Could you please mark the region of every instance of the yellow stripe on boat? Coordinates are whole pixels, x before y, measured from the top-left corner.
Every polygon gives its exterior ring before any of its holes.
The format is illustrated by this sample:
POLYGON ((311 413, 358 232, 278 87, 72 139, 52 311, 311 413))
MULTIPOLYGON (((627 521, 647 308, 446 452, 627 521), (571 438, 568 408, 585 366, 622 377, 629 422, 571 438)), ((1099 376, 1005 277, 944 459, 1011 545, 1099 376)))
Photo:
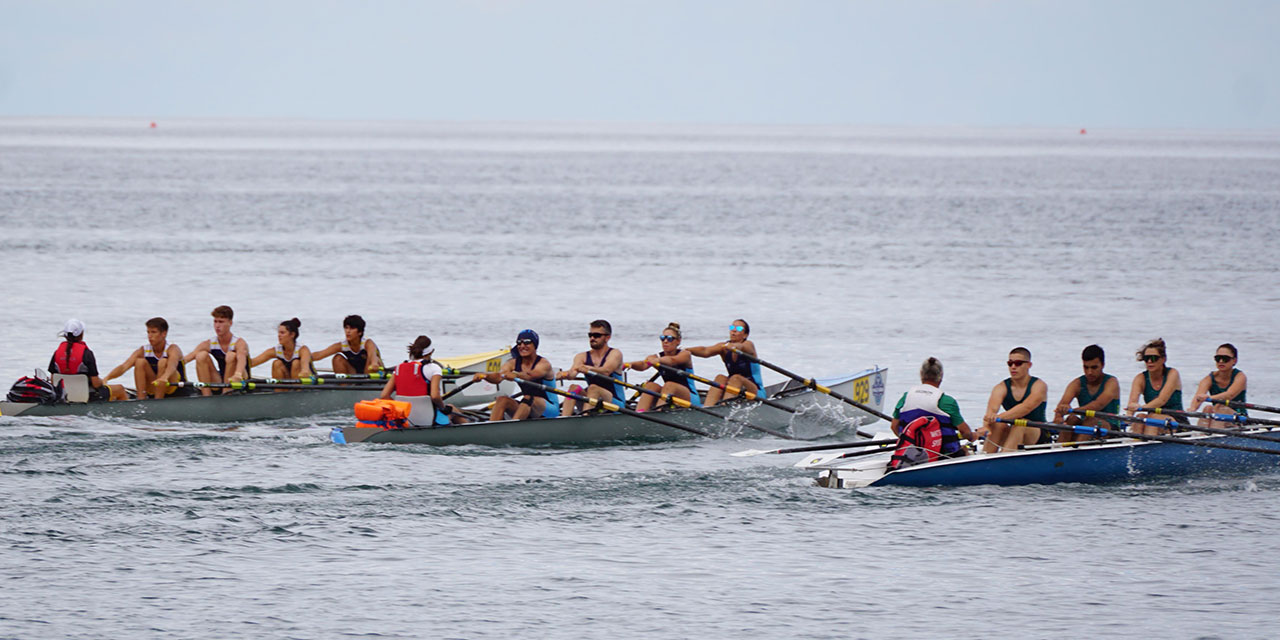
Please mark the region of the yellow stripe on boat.
POLYGON ((500 368, 502 363, 510 354, 509 349, 500 349, 495 351, 464 355, 438 358, 436 361, 453 369, 462 369, 466 367, 484 363, 488 372, 497 372, 500 368))

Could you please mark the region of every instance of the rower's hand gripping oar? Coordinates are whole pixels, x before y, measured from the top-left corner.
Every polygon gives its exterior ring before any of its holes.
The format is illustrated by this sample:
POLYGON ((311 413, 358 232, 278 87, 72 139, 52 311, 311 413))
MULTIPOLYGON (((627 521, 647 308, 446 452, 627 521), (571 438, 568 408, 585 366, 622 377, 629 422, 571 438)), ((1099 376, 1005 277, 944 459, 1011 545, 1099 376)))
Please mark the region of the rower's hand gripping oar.
MULTIPOLYGON (((1267 449, 1263 448, 1187 439, 1178 437, 1141 434, 1129 431, 1079 425, 1071 425, 1034 421, 1023 419, 1010 420, 996 417, 997 422, 1023 427, 1041 428, 1060 432, 1067 431, 1080 434, 1104 437, 1110 435, 1135 439, 1184 445, 1280 455, 1280 449, 1267 449)), ((1170 424, 1180 427, 1186 426, 1170 421, 1157 421, 1159 426, 1170 424)))
POLYGON ((886 421, 892 421, 891 417, 867 405, 856 401, 817 383, 813 378, 804 378, 779 366, 763 360, 753 355, 729 346, 728 349, 750 360, 775 371, 800 383, 808 388, 813 389, 839 400, 886 421))
POLYGON ((1280 413, 1280 407, 1269 406, 1235 400, 1206 400, 1209 402, 1226 406, 1230 408, 1238 408, 1251 409, 1271 413, 1280 413))
POLYGON ((772 407, 790 413, 797 413, 796 409, 759 396, 752 392, 733 386, 726 385, 664 364, 659 363, 654 366, 671 373, 686 376, 690 379, 722 390, 727 393, 751 400, 755 400, 772 407))
POLYGON ((647 394, 659 399, 665 399, 670 403, 680 407, 701 412, 729 422, 733 422, 764 433, 788 440, 795 440, 799 439, 794 436, 739 420, 718 414, 703 407, 694 405, 688 400, 648 389, 642 386, 629 383, 622 381, 614 380, 614 382, 643 394, 647 394))
POLYGON ((729 454, 736 457, 749 457, 767 454, 782 454, 818 451, 871 446, 889 445, 897 443, 898 439, 892 439, 867 440, 826 445, 786 448, 771 450, 759 450, 751 449, 729 454))
POLYGON ((710 438, 716 438, 713 434, 694 428, 682 425, 619 406, 613 403, 592 398, 568 391, 561 390, 532 380, 520 380, 522 385, 526 384, 565 397, 584 402, 591 406, 617 412, 643 420, 649 421, 679 430, 710 438))

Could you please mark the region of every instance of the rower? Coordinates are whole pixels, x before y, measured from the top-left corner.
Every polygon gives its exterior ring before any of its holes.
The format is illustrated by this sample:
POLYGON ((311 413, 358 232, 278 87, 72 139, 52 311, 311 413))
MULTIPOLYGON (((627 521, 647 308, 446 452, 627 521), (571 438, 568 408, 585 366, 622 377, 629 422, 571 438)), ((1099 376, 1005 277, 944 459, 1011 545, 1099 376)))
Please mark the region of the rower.
POLYGON ((125 396, 113 397, 112 390, 106 386, 100 377, 94 354, 84 342, 84 324, 76 318, 66 321, 63 331, 58 334, 64 340, 54 352, 48 366, 49 372, 64 375, 85 375, 89 384, 89 402, 125 399, 125 396))
POLYGON ((408 348, 409 360, 398 365, 393 376, 385 385, 380 397, 384 399, 394 399, 410 403, 412 407, 408 417, 413 426, 444 426, 467 421, 453 405, 444 403, 441 391, 442 386, 443 370, 440 364, 431 359, 433 351, 429 337, 420 334, 408 348))
MULTIPOLYGON (((183 363, 195 360, 198 379, 204 383, 219 383, 243 380, 249 378, 248 351, 247 342, 231 333, 234 313, 231 307, 221 304, 210 313, 213 319, 214 336, 198 345, 183 357, 183 363)), ((206 396, 211 395, 209 388, 202 388, 201 393, 206 396)), ((229 393, 225 388, 223 393, 229 393)))
MULTIPOLYGON (((608 345, 611 335, 611 325, 607 320, 597 319, 590 323, 588 332, 589 350, 578 354, 574 358, 571 367, 558 373, 556 378, 561 380, 584 376, 588 384, 587 388, 579 393, 585 397, 624 406, 626 401, 624 388, 615 381, 623 379, 624 361, 622 353, 608 345)), ((581 410, 584 401, 578 400, 566 400, 562 406, 561 416, 569 416, 581 410)))
MULTIPOLYGON (((765 397, 762 378, 759 364, 754 360, 743 357, 733 351, 738 350, 753 356, 757 355, 753 342, 748 339, 750 330, 748 323, 742 319, 735 319, 729 327, 729 337, 727 341, 708 346, 689 347, 690 354, 701 358, 720 357, 726 368, 726 374, 716 376, 715 380, 719 385, 731 386, 754 394, 761 398, 765 397)), ((711 407, 721 402, 724 391, 719 387, 709 388, 704 406, 711 407)))
MULTIPOLYGON (((1101 411, 1114 414, 1119 413, 1119 399, 1120 391, 1118 381, 1115 377, 1104 372, 1105 354, 1103 349, 1096 344, 1087 346, 1081 353, 1083 374, 1067 384, 1062 397, 1055 410, 1054 422, 1095 427, 1102 426, 1111 431, 1124 428, 1112 420, 1100 425, 1100 419, 1072 413, 1071 400, 1075 398, 1077 410, 1101 411)), ((1071 431, 1062 431, 1058 434, 1059 442, 1085 441, 1089 436, 1071 431)))
POLYGON ((920 418, 934 418, 940 423, 942 436, 939 451, 940 457, 959 457, 967 455, 958 438, 962 435, 972 443, 977 441, 976 433, 968 426, 960 412, 958 404, 953 397, 942 392, 939 388, 943 378, 943 365, 936 357, 929 357, 923 362, 919 372, 921 384, 910 389, 903 394, 894 409, 890 426, 895 435, 901 435, 902 427, 920 418))
POLYGON ((991 392, 984 420, 984 428, 987 439, 984 449, 988 454, 1000 451, 1016 451, 1019 446, 1047 442, 1049 434, 1037 428, 1015 426, 996 421, 1023 419, 1042 422, 1046 421, 1047 385, 1041 380, 1029 374, 1032 364, 1029 348, 1017 347, 1010 352, 1006 363, 1010 372, 1010 377, 995 385, 991 392))
POLYGON ((505 380, 513 380, 520 384, 521 392, 515 396, 496 397, 490 416, 491 421, 501 420, 509 416, 516 420, 524 420, 533 417, 553 418, 560 414, 558 395, 549 393, 537 385, 521 382, 529 381, 548 386, 555 387, 555 377, 550 362, 537 354, 539 335, 531 329, 525 329, 518 334, 515 345, 511 350, 512 358, 504 363, 498 372, 488 373, 476 373, 472 379, 478 381, 483 380, 496 385, 505 380))
MULTIPOLYGON (((1208 412, 1224 414, 1234 413, 1247 416, 1247 409, 1243 407, 1237 408, 1223 403, 1226 401, 1247 402, 1247 376, 1234 366, 1238 363, 1238 351, 1232 344, 1226 343, 1219 346, 1214 356, 1215 370, 1201 380, 1189 406, 1189 411, 1198 411, 1205 402, 1213 403, 1208 412)), ((1219 422, 1201 418, 1198 422, 1200 426, 1218 427, 1224 424, 1219 422)))
MULTIPOLYGON (((642 371, 660 364, 693 374, 692 355, 688 349, 681 349, 682 334, 678 323, 670 322, 659 337, 661 348, 659 353, 648 356, 642 361, 629 363, 630 368, 637 371, 642 371)), ((701 406, 701 399, 691 379, 684 375, 660 370, 664 383, 660 386, 654 382, 646 382, 643 386, 648 390, 689 401, 695 406, 701 406)), ((668 400, 645 394, 638 399, 636 411, 643 412, 655 407, 666 405, 668 400)))
MULTIPOLYGON (((135 388, 140 398, 150 397, 154 399, 161 399, 171 395, 192 395, 193 389, 181 384, 187 381, 182 351, 178 345, 167 342, 168 322, 162 317, 154 317, 146 321, 147 342, 136 349, 104 378, 104 383, 114 379, 133 369, 135 388)), ((122 385, 110 385, 112 396, 119 398, 128 397, 122 385)))
POLYGON ((278 324, 278 344, 273 348, 265 350, 250 360, 249 367, 256 366, 271 360, 272 378, 287 378, 295 379, 315 376, 316 372, 314 368, 310 349, 306 346, 297 344, 301 321, 295 317, 278 324))
MULTIPOLYGON (((1136 354, 1138 360, 1144 362, 1145 370, 1134 377, 1126 410, 1141 417, 1150 417, 1145 413, 1141 413, 1144 409, 1162 408, 1182 411, 1181 381, 1179 372, 1175 369, 1167 367, 1167 354, 1165 342, 1160 337, 1146 343, 1136 354), (1141 404, 1137 401, 1140 394, 1143 400, 1141 404)), ((1132 430, 1140 434, 1149 435, 1160 435, 1162 427, 1134 423, 1132 430)), ((1186 421, 1184 417, 1172 416, 1175 421, 1186 421)))
POLYGON ((313 360, 318 361, 333 355, 332 368, 335 373, 344 374, 362 374, 380 371, 384 365, 377 347, 372 340, 364 338, 366 323, 360 315, 350 315, 343 319, 344 336, 343 340, 312 353, 313 360))

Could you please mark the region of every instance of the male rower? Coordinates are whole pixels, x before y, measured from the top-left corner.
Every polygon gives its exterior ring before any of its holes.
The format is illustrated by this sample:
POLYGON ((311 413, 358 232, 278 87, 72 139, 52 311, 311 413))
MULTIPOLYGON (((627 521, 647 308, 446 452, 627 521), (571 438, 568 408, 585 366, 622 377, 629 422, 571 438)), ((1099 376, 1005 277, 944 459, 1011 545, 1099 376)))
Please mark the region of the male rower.
POLYGON ((965 449, 960 445, 959 436, 963 436, 971 442, 976 442, 977 437, 965 421, 954 398, 942 392, 939 388, 943 378, 943 366, 937 358, 929 357, 922 365, 919 372, 921 384, 906 391, 896 405, 890 427, 895 435, 901 435, 901 427, 923 417, 934 417, 941 425, 942 438, 939 454, 943 457, 958 457, 966 455, 965 449))
MULTIPOLYGON (((716 375, 715 382, 753 393, 760 397, 765 397, 759 364, 753 360, 740 355, 733 350, 741 351, 754 357, 757 353, 753 342, 748 339, 750 330, 748 323, 742 319, 735 319, 729 327, 729 337, 727 341, 708 346, 695 346, 688 349, 695 357, 706 358, 720 356, 726 368, 726 374, 716 375)), ((714 406, 720 402, 725 392, 721 388, 713 386, 708 391, 705 402, 706 407, 714 406)))
POLYGON ((346 374, 360 374, 376 372, 382 369, 384 365, 377 347, 372 340, 364 338, 366 324, 361 316, 352 314, 346 317, 343 322, 344 332, 344 339, 325 348, 312 352, 312 361, 318 361, 333 355, 332 368, 335 373, 346 374))
MULTIPOLYGON (((602 318, 590 322, 588 334, 589 349, 576 355, 570 368, 562 371, 557 375, 557 379, 561 380, 584 376, 589 386, 580 394, 592 399, 611 403, 623 407, 626 401, 624 388, 615 381, 623 380, 624 358, 620 351, 609 346, 611 335, 611 324, 602 318)), ((570 416, 582 409, 583 401, 568 399, 562 405, 562 416, 570 416)))
MULTIPOLYGON (((213 319, 214 337, 201 343, 182 358, 183 363, 195 360, 198 379, 205 383, 218 383, 245 380, 249 377, 249 349, 245 340, 231 334, 234 313, 231 307, 224 304, 215 308, 211 313, 213 319)), ((206 396, 213 395, 209 388, 202 388, 201 393, 206 396)))
MULTIPOLYGON (((104 382, 111 381, 133 368, 135 387, 140 398, 150 395, 154 400, 188 390, 182 386, 170 386, 186 381, 182 352, 178 345, 167 343, 168 323, 163 317, 155 317, 146 321, 147 342, 133 351, 126 359, 105 377, 104 382)), ((123 385, 111 385, 112 396, 124 396, 125 392, 123 385)))
POLYGON ((559 396, 545 390, 542 386, 555 387, 555 379, 553 369, 549 361, 538 355, 539 335, 531 329, 525 329, 518 334, 515 345, 511 350, 512 359, 504 362, 500 370, 493 373, 476 373, 472 378, 477 381, 483 380, 497 385, 503 380, 515 380, 522 390, 518 396, 503 396, 496 399, 490 414, 490 421, 504 420, 509 416, 516 420, 524 420, 533 417, 553 418, 559 415, 559 396))
MULTIPOLYGON (((1103 349, 1096 344, 1088 346, 1081 352, 1083 375, 1069 382, 1055 410, 1054 422, 1072 425, 1100 426, 1114 432, 1118 427, 1111 421, 1105 421, 1071 412, 1071 399, 1076 399, 1077 409, 1100 411, 1116 414, 1120 411, 1119 399, 1120 392, 1118 381, 1115 377, 1104 372, 1105 354, 1103 349)), ((1088 436, 1071 432, 1059 432, 1059 442, 1085 441, 1088 436)))
POLYGON ((1049 441, 1047 432, 1042 434, 1041 429, 1030 427, 1018 427, 995 420, 1000 419, 1007 420, 1024 419, 1042 422, 1046 420, 1047 386, 1043 381, 1029 374, 1032 365, 1030 351, 1024 347, 1016 347, 1010 353, 1006 363, 1011 376, 993 387, 984 418, 984 428, 987 432, 987 440, 984 449, 987 453, 1002 451, 1016 451, 1019 445, 1027 445, 1049 441))
POLYGON ((52 356, 48 366, 49 372, 64 375, 85 375, 89 384, 89 402, 125 399, 122 388, 120 396, 113 396, 110 388, 106 386, 100 377, 94 354, 84 342, 84 324, 76 318, 67 321, 62 332, 57 334, 65 340, 57 348, 52 356))

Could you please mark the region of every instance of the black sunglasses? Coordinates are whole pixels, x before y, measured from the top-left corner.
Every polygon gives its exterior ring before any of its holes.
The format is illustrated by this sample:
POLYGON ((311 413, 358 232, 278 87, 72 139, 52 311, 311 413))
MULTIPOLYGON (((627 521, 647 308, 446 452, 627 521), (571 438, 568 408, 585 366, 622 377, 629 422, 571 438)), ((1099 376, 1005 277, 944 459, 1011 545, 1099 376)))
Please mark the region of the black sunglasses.
POLYGON ((518 345, 535 345, 534 341, 531 339, 523 339, 521 340, 517 340, 516 343, 518 345))
POLYGON ((1156 362, 1160 360, 1162 356, 1149 354, 1144 354, 1141 359, 1146 362, 1156 362))
POLYGON ((589 332, 587 335, 589 338, 596 339, 604 337, 610 334, 596 332, 589 332))
POLYGON ((1233 356, 1225 355, 1215 355, 1214 358, 1215 361, 1221 363, 1225 363, 1229 362, 1235 358, 1233 356))

